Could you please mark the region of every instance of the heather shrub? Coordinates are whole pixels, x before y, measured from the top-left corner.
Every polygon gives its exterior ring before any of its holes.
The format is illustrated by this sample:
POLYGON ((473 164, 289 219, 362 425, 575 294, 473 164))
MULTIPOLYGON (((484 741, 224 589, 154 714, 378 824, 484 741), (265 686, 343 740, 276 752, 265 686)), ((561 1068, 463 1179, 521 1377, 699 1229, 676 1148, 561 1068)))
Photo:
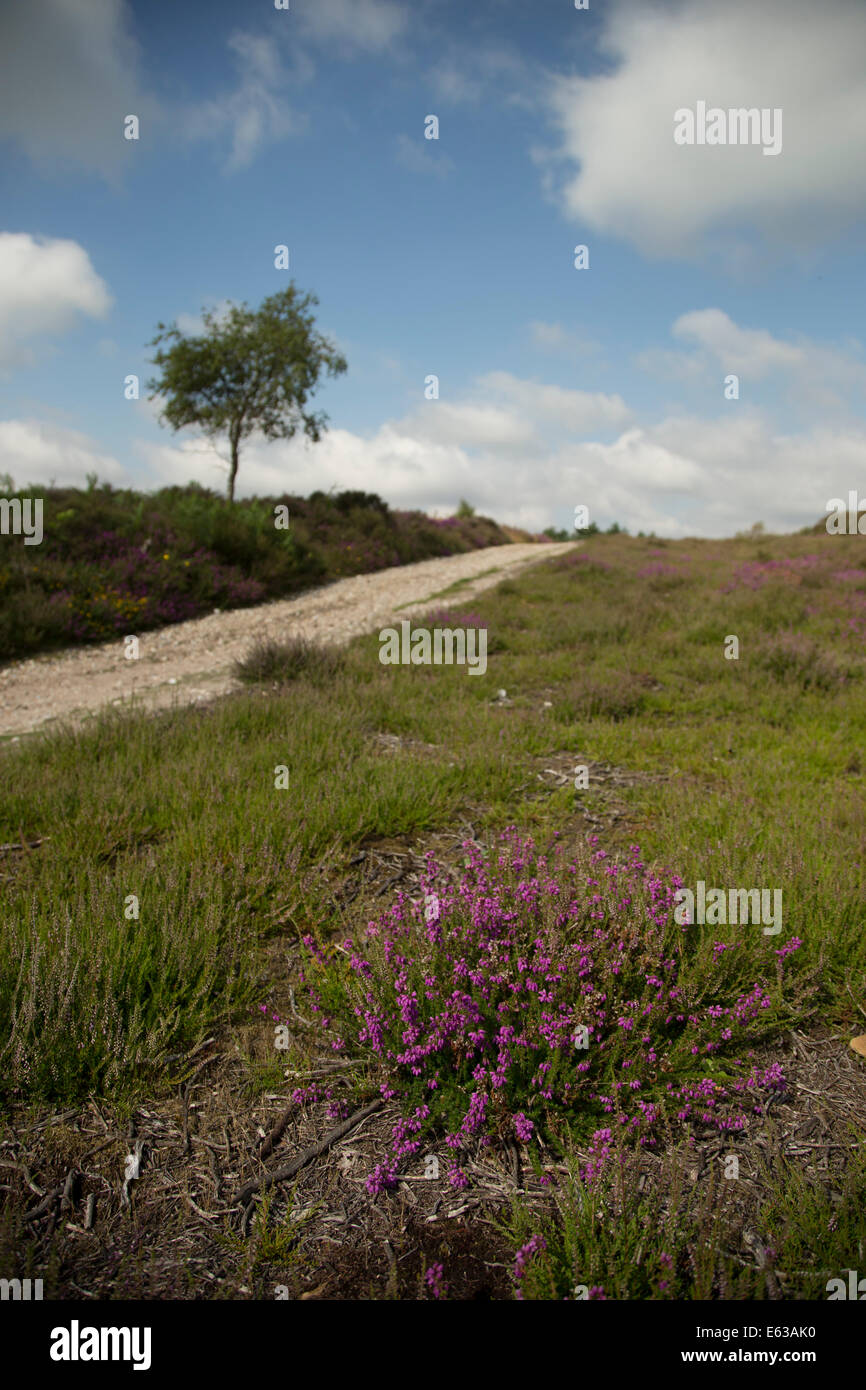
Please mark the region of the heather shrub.
POLYGON ((646 707, 647 691, 644 683, 634 676, 626 675, 619 677, 593 677, 591 672, 584 672, 566 688, 564 695, 565 706, 573 718, 609 718, 616 722, 626 719, 640 713, 646 707))
POLYGON ((309 955, 304 982, 333 1051, 366 1057, 379 1077, 383 1096, 399 1099, 404 1118, 396 1125, 390 1165, 380 1165, 367 1181, 370 1192, 392 1186, 401 1161, 419 1152, 423 1136, 436 1132, 451 1152, 451 1183, 464 1187, 461 1154, 508 1137, 530 1145, 536 1136, 555 1144, 570 1130, 590 1147, 582 1178, 591 1182, 618 1146, 655 1146, 665 1128, 735 1130, 744 1127, 765 1093, 786 1084, 778 1064, 762 1071, 749 1059, 749 1046, 786 1020, 805 989, 790 958, 801 943, 795 938, 778 951, 767 942, 767 970, 755 979, 740 941, 703 939, 698 928, 675 924, 672 913, 681 879, 649 870, 636 846, 622 865, 597 848, 568 865, 555 850, 553 865, 511 827, 502 837, 502 850, 487 859, 469 842, 464 873, 456 884, 428 857, 424 903, 403 896, 363 933, 333 948, 305 937, 309 955))
POLYGON ((802 691, 813 690, 827 692, 839 689, 861 673, 856 665, 839 657, 831 650, 821 648, 818 644, 801 633, 787 632, 766 642, 759 650, 758 659, 761 668, 767 671, 778 681, 794 685, 802 691))
POLYGON ((343 658, 338 649, 318 646, 302 638, 290 638, 283 641, 261 640, 255 643, 245 658, 234 664, 235 675, 245 684, 259 684, 268 683, 285 684, 302 677, 315 682, 331 680, 343 667, 343 658))

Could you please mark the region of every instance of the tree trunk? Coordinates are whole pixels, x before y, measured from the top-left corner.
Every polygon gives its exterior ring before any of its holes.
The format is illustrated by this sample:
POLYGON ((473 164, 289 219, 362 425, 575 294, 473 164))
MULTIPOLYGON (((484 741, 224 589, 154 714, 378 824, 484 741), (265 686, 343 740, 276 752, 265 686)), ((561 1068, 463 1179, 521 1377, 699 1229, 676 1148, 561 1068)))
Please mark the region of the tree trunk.
POLYGON ((228 481, 228 502, 233 503, 234 499, 235 481, 238 468, 239 458, 239 439, 237 434, 233 432, 230 436, 231 450, 231 459, 229 476, 228 481))

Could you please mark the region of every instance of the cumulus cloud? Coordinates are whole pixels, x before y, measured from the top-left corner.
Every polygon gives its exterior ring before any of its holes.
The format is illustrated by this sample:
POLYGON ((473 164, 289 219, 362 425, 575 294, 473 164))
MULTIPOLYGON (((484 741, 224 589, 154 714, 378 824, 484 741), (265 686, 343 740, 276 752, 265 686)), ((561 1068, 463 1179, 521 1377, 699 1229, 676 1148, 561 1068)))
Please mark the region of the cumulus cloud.
POLYGON ((759 378, 774 370, 788 370, 802 367, 808 359, 806 349, 775 338, 765 330, 747 329, 739 326, 723 311, 712 308, 681 315, 674 323, 672 329, 674 336, 706 348, 716 359, 729 365, 733 371, 747 373, 752 377, 759 378))
POLYGON ((36 336, 61 334, 73 327, 79 315, 104 318, 113 302, 106 283, 97 275, 85 250, 72 240, 33 237, 25 233, 0 233, 0 367, 31 364, 36 358, 26 341, 36 336))
POLYGON ((158 104, 144 91, 138 76, 139 48, 130 31, 131 12, 123 0, 40 0, 40 4, 5 4, 0 9, 0 139, 10 142, 45 169, 55 172, 74 166, 114 179, 137 146, 123 138, 123 119, 128 114, 138 114, 143 132, 158 115, 158 104))
POLYGON ((842 347, 820 343, 800 333, 794 342, 778 338, 765 330, 743 327, 718 308, 709 308, 680 315, 671 326, 673 336, 694 346, 687 352, 653 348, 636 355, 636 362, 642 368, 664 378, 688 382, 707 382, 721 371, 739 374, 749 383, 775 377, 786 387, 789 399, 805 407, 839 411, 862 400, 866 390, 866 366, 861 345, 854 340, 842 347))
POLYGON ((97 473, 101 479, 119 485, 129 480, 126 471, 113 456, 102 451, 88 435, 70 428, 30 418, 0 420, 0 457, 3 461, 3 471, 9 473, 18 487, 32 484, 49 484, 53 481, 59 486, 83 486, 87 473, 97 473))
POLYGON ((723 6, 688 0, 664 6, 621 0, 605 13, 602 43, 608 69, 591 76, 551 76, 548 95, 550 111, 561 138, 555 157, 579 169, 568 174, 558 190, 566 210, 593 229, 620 236, 654 255, 694 255, 711 248, 736 259, 743 251, 736 228, 759 229, 777 245, 801 248, 823 242, 862 213, 866 191, 866 105, 862 98, 862 76, 866 62, 866 11, 859 0, 769 0, 730 0, 723 6), (783 109, 783 149, 770 159, 756 146, 678 146, 673 141, 674 111, 695 108, 698 100, 723 108, 783 109))
POLYGON ((540 428, 556 427, 578 432, 616 428, 631 419, 632 412, 619 395, 563 388, 518 378, 505 371, 493 371, 479 378, 478 385, 481 391, 501 397, 536 421, 540 428))
POLYGON ((846 429, 816 428, 797 435, 778 435, 760 412, 708 419, 695 416, 670 416, 652 426, 626 431, 612 443, 588 441, 565 445, 534 465, 538 488, 550 487, 572 504, 585 503, 593 520, 616 519, 633 531, 642 530, 670 536, 724 536, 762 519, 771 530, 788 531, 813 523, 823 514, 828 497, 844 495, 862 479, 866 452, 866 428, 853 426, 846 429))
POLYGON ((436 443, 460 446, 464 448, 491 448, 507 452, 524 450, 535 442, 535 427, 533 422, 516 411, 490 404, 472 403, 454 403, 441 400, 425 402, 425 406, 403 418, 395 428, 407 436, 436 443))

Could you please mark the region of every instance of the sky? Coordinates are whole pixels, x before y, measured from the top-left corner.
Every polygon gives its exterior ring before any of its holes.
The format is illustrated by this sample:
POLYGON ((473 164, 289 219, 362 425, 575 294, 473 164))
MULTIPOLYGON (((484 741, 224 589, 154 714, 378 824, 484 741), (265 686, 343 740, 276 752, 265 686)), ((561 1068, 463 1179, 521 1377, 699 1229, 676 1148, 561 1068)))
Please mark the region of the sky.
POLYGON ((461 497, 506 525, 572 528, 578 505, 595 521, 668 536, 728 536, 761 520, 770 531, 792 531, 822 518, 830 498, 866 493, 866 0, 587 0, 411 0, 244 0, 5 0, 0 9, 0 465, 16 484, 86 485, 87 477, 148 490, 194 480, 223 491, 228 444, 160 423, 161 401, 147 399, 158 322, 199 334, 202 310, 258 304, 290 282, 317 296, 316 327, 347 358, 348 372, 323 383, 310 404, 330 421, 321 441, 248 439, 240 460, 237 496, 362 488, 397 506, 450 515, 461 497), (725 113, 711 143, 678 143, 674 130, 702 103, 725 113), (765 113, 766 128, 737 133, 726 112, 744 107, 765 113), (289 269, 275 265, 280 245, 289 247, 289 269), (139 399, 128 399, 128 377, 140 379, 139 399))

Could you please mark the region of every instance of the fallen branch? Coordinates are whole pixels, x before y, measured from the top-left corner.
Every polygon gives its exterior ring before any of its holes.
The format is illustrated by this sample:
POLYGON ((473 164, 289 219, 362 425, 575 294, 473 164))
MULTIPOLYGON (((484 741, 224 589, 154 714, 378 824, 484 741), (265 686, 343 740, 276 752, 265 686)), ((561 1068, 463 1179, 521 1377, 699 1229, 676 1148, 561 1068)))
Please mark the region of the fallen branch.
POLYGON ((292 1116, 298 1108, 293 1101, 283 1113, 263 1140, 260 1150, 260 1157, 264 1159, 271 1155, 275 1146, 281 1138, 292 1116))
POLYGON ((266 1190, 276 1183, 289 1180, 297 1174, 304 1166, 323 1153, 358 1125, 361 1121, 381 1108, 384 1103, 383 1098, 378 1098, 338 1125, 315 1144, 310 1146, 288 1164, 261 1178, 248 1183, 232 1198, 232 1205, 241 1204, 247 1206, 253 1194, 259 1190, 266 1190))
POLYGON ((56 1200, 60 1198, 63 1191, 63 1185, 61 1184, 48 1192, 40 1203, 25 1214, 23 1220, 27 1223, 34 1221, 43 1215, 49 1210, 56 1200))
POLYGON ((15 852, 23 852, 27 850, 34 849, 51 837, 47 836, 29 841, 24 841, 4 844, 0 845, 0 853, 15 852))

